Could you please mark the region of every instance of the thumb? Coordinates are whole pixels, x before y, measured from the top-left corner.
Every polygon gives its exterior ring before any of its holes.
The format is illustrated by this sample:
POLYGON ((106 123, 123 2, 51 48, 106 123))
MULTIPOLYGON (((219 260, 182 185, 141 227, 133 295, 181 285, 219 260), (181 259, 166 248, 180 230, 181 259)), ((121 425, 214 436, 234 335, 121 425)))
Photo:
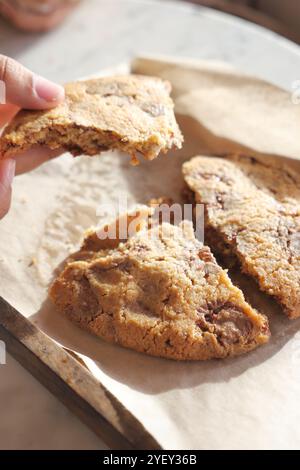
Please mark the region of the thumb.
POLYGON ((9 209, 11 200, 12 186, 12 182, 14 177, 15 171, 15 161, 12 159, 8 159, 6 160, 0 161, 0 219, 5 216, 9 209))
POLYGON ((21 108, 32 109, 46 109, 51 108, 59 104, 64 98, 64 88, 40 76, 35 74, 24 67, 16 61, 3 55, 0 55, 0 81, 4 82, 7 102, 16 105, 21 108))

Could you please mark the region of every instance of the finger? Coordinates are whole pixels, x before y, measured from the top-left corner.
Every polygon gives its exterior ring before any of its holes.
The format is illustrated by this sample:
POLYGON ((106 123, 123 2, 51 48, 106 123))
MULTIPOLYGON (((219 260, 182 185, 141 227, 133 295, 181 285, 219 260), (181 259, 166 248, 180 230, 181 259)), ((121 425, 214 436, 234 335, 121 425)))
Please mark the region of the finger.
POLYGON ((20 108, 33 109, 46 109, 54 107, 64 99, 64 88, 40 76, 33 73, 14 60, 1 54, 0 57, 0 80, 4 81, 6 92, 6 102, 19 106, 20 108))
POLYGON ((15 171, 15 161, 12 159, 7 159, 0 162, 0 219, 5 216, 9 209, 11 201, 12 187, 12 182, 14 177, 15 171))
POLYGON ((58 156, 62 154, 65 151, 62 149, 58 149, 52 150, 46 147, 35 146, 28 150, 23 152, 15 157, 14 158, 16 165, 16 176, 21 174, 32 170, 39 166, 45 162, 58 156))
POLYGON ((0 105, 0 129, 13 118, 18 111, 19 109, 17 106, 9 104, 3 104, 5 105, 0 105))

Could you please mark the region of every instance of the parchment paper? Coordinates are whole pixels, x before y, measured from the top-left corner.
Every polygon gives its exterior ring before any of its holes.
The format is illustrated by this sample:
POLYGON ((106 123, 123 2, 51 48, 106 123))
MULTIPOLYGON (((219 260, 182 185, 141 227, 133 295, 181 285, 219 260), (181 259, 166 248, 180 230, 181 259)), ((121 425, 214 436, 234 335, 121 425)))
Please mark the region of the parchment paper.
POLYGON ((90 370, 144 425, 166 449, 185 449, 300 448, 300 344, 299 321, 288 321, 273 301, 258 293, 255 284, 233 272, 233 277, 244 289, 248 298, 265 313, 269 315, 273 335, 269 344, 245 356, 229 360, 189 363, 181 363, 145 356, 104 342, 80 330, 58 314, 47 300, 47 288, 55 270, 68 254, 78 248, 85 229, 100 222, 96 214, 99 204, 115 202, 126 194, 130 204, 147 202, 149 198, 164 195, 179 199, 182 187, 181 166, 183 161, 200 152, 222 154, 237 149, 266 158, 275 155, 293 158, 294 165, 300 166, 300 141, 299 137, 300 107, 292 103, 290 94, 258 79, 244 76, 217 64, 142 59, 135 61, 133 67, 136 72, 162 76, 172 81, 178 117, 186 138, 186 144, 182 151, 133 167, 129 165, 129 157, 116 153, 106 153, 98 158, 73 158, 67 155, 47 163, 38 169, 15 180, 13 206, 8 216, 0 222, 0 294, 56 341, 80 355, 90 370))

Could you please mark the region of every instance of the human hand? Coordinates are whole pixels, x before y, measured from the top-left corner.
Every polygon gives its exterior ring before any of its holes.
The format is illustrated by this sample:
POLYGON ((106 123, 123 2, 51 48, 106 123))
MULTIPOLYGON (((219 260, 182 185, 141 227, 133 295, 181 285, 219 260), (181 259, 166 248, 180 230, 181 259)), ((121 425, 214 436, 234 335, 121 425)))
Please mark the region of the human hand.
MULTIPOLYGON (((49 109, 54 107, 64 100, 64 90, 61 86, 47 80, 33 73, 14 60, 0 54, 0 80, 5 84, 6 100, 6 104, 0 104, 0 129, 10 121, 20 108, 33 109, 49 109)), ((8 211, 10 206, 12 189, 12 184, 15 174, 19 174, 31 170, 47 160, 61 154, 59 150, 52 150, 45 148, 36 147, 20 154, 15 158, 0 160, 0 220, 8 211)))
POLYGON ((50 30, 60 24, 76 5, 80 0, 0 0, 0 12, 4 17, 9 19, 14 26, 22 30, 29 32, 42 32, 50 30))

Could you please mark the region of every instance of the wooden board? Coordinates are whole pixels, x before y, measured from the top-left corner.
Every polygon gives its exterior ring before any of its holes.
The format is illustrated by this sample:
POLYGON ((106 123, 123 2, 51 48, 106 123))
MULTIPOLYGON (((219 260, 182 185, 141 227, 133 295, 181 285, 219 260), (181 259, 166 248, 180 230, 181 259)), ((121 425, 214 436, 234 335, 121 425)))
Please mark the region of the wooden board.
POLYGON ((113 449, 147 449, 152 450, 161 448, 157 441, 148 433, 144 427, 100 382, 96 380, 81 362, 47 336, 15 309, 0 296, 0 337, 6 344, 7 351, 49 390, 55 395, 73 412, 113 449))

